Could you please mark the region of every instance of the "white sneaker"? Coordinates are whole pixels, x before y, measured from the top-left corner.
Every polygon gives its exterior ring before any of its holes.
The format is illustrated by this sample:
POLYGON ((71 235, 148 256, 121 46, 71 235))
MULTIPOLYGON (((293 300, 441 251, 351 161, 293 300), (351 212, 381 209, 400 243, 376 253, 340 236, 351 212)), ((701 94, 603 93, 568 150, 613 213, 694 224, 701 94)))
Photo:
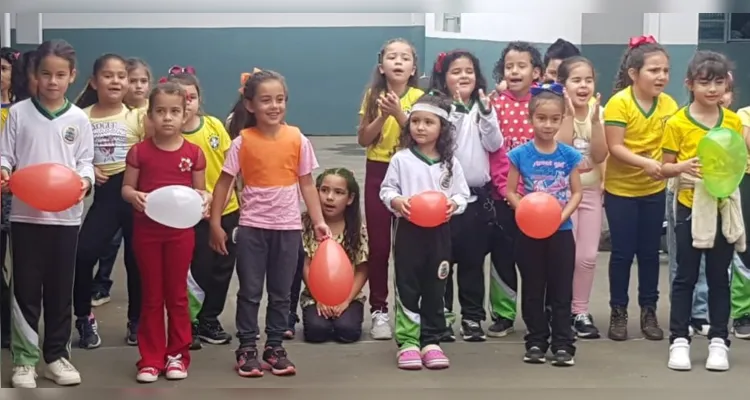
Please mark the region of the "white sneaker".
POLYGON ((724 340, 720 338, 714 338, 710 340, 709 348, 709 352, 706 363, 705 368, 710 371, 727 371, 729 368, 729 362, 728 357, 729 349, 726 345, 724 340))
POLYGON ((22 365, 13 367, 12 384, 12 388, 23 388, 32 389, 37 387, 36 381, 37 375, 34 365, 22 365))
POLYGON ((181 354, 176 356, 168 356, 168 360, 165 369, 165 377, 169 380, 180 380, 188 378, 187 368, 181 359, 181 354))
POLYGON ((372 326, 370 332, 371 337, 375 340, 388 340, 392 339, 393 334, 391 328, 389 324, 389 319, 388 314, 381 311, 376 311, 372 313, 372 326))
POLYGON ((57 385, 64 386, 71 386, 81 384, 81 376, 77 369, 65 358, 62 358, 47 365, 44 375, 47 379, 54 381, 57 385))
POLYGON ((668 368, 678 371, 686 371, 691 370, 690 345, 687 339, 683 338, 678 338, 670 345, 669 352, 668 368))

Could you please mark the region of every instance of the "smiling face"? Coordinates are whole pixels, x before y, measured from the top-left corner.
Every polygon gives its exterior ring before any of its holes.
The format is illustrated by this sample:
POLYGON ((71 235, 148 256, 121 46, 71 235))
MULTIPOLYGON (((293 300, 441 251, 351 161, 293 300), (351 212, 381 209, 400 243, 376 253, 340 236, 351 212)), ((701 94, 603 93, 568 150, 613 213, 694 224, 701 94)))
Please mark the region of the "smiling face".
POLYGON ((580 62, 570 66, 570 70, 569 75, 565 83, 565 88, 575 107, 582 107, 587 106, 595 91, 595 79, 594 72, 589 64, 584 62, 580 62))
POLYGON ((416 70, 414 56, 412 47, 406 42, 396 41, 386 46, 383 52, 381 63, 379 67, 380 73, 385 75, 387 82, 394 84, 403 84, 408 82, 409 78, 415 74, 416 70))
POLYGON ((446 85, 452 96, 458 93, 463 102, 468 104, 470 98, 476 86, 476 77, 475 68, 472 61, 467 57, 460 57, 451 62, 446 73, 446 85))
POLYGON ((97 92, 98 99, 100 103, 113 104, 122 103, 123 100, 128 90, 128 74, 126 68, 126 64, 121 60, 114 58, 110 58, 104 62, 102 66, 91 81, 91 85, 97 92))
POLYGON ((515 93, 524 93, 528 92, 534 80, 538 79, 540 75, 539 67, 533 67, 532 57, 530 53, 526 52, 521 52, 514 50, 510 50, 506 55, 504 59, 504 78, 507 84, 508 90, 515 93))
POLYGON ((287 99, 286 89, 281 81, 277 79, 269 79, 258 84, 257 89, 253 98, 249 100, 245 99, 245 106, 248 111, 255 115, 258 125, 265 126, 275 126, 281 124, 284 120, 286 108, 286 97, 287 99))
POLYGON ((687 86, 692 93, 696 102, 705 106, 711 106, 722 105, 726 107, 728 106, 724 104, 727 91, 728 81, 726 77, 717 76, 712 79, 702 76, 692 81, 688 81, 687 86))

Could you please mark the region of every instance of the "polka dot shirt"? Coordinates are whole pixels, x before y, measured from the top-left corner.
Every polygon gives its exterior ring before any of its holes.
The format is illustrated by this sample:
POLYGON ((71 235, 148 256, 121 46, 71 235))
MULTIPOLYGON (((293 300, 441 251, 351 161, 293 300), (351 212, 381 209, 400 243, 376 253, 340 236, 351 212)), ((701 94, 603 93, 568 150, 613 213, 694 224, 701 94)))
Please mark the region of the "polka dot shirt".
POLYGON ((496 111, 500 128, 504 137, 504 148, 507 152, 531 140, 534 136, 533 129, 528 112, 528 105, 531 98, 529 94, 517 100, 510 91, 504 91, 499 96, 494 99, 492 104, 496 111))

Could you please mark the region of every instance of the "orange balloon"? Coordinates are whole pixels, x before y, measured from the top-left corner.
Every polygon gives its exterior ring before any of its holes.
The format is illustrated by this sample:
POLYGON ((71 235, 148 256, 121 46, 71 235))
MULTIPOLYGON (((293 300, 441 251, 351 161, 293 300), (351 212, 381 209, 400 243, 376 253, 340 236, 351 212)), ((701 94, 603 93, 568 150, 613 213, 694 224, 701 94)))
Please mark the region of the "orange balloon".
POLYGON ((446 222, 448 218, 447 214, 448 204, 448 200, 444 193, 437 191, 427 191, 411 197, 409 201, 410 205, 410 212, 409 221, 421 227, 429 228, 438 226, 446 222))
POLYGON ((327 239, 320 243, 311 260, 307 284, 314 299, 321 304, 329 306, 336 306, 346 301, 351 293, 354 282, 354 269, 343 247, 333 239, 327 239))
POLYGON ((43 163, 22 168, 13 173, 9 182, 10 190, 15 197, 32 207, 42 211, 51 212, 59 212, 69 209, 78 203, 82 194, 81 183, 81 178, 75 171, 64 165, 53 163, 43 163))
POLYGON ((558 200, 548 193, 540 192, 533 192, 523 197, 520 202, 515 212, 515 216, 518 227, 525 235, 535 239, 543 239, 551 236, 560 228, 562 213, 562 208, 558 200))

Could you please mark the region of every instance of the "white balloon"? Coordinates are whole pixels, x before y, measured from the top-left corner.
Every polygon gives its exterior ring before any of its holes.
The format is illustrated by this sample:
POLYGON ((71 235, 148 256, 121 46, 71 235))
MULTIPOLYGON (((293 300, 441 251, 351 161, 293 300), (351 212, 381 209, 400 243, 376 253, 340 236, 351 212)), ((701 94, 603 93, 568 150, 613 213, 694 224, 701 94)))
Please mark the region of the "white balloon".
POLYGON ((203 198, 199 193, 190 187, 179 185, 173 185, 160 188, 148 194, 146 198, 145 214, 154 221, 166 226, 179 229, 185 229, 193 227, 200 222, 203 216, 203 198))

